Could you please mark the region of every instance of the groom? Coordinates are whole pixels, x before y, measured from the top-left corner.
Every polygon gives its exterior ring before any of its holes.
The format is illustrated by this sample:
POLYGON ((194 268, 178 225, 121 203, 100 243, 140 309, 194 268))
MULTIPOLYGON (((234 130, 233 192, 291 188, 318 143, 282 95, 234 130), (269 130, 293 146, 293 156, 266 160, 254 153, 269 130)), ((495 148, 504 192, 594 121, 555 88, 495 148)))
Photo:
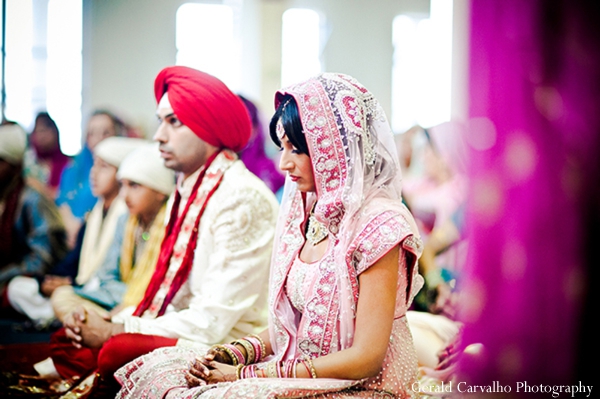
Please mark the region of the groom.
POLYGON ((246 168, 235 154, 247 145, 251 130, 249 116, 242 101, 215 77, 187 67, 175 66, 163 69, 155 79, 155 96, 158 104, 157 113, 160 124, 153 139, 159 142, 161 154, 166 166, 178 172, 177 188, 170 200, 170 215, 156 268, 143 299, 136 308, 127 309, 107 320, 92 312, 77 311, 66 321, 62 336, 52 337, 55 343, 52 358, 60 376, 69 377, 98 369, 102 384, 115 386, 113 373, 124 364, 159 347, 181 345, 187 341, 207 345, 229 341, 257 331, 266 325, 266 300, 270 258, 278 207, 277 201, 269 188, 246 168))

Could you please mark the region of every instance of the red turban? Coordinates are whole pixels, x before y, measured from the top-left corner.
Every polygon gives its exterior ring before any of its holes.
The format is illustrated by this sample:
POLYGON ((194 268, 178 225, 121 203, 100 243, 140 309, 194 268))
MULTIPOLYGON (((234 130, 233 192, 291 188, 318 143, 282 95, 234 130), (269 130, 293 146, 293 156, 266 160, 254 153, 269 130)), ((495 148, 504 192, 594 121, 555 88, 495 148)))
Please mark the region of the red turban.
POLYGON ((176 116, 200 138, 211 145, 221 148, 227 148, 237 152, 243 149, 249 140, 252 127, 248 112, 241 100, 221 81, 212 75, 185 66, 170 66, 160 71, 155 80, 154 90, 157 103, 161 100, 165 92, 168 92, 169 101, 176 116))

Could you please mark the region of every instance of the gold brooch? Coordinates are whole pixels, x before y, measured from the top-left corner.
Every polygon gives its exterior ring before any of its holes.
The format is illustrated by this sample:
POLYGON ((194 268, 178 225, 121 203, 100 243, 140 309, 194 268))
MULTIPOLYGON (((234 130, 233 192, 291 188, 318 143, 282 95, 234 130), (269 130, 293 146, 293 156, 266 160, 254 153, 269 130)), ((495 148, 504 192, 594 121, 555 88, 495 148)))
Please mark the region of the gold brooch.
POLYGON ((314 205, 310 213, 306 234, 306 240, 312 244, 312 245, 316 245, 325 239, 328 235, 328 229, 320 222, 316 218, 313 213, 314 209, 314 205))

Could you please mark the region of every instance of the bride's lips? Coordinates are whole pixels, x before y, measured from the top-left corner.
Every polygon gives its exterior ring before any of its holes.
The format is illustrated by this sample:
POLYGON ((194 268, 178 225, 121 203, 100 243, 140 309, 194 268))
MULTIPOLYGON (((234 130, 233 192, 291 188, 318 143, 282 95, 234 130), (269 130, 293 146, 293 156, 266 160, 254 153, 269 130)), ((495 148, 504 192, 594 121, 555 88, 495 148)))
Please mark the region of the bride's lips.
POLYGON ((300 178, 298 177, 293 175, 289 175, 290 179, 294 182, 295 182, 300 178))

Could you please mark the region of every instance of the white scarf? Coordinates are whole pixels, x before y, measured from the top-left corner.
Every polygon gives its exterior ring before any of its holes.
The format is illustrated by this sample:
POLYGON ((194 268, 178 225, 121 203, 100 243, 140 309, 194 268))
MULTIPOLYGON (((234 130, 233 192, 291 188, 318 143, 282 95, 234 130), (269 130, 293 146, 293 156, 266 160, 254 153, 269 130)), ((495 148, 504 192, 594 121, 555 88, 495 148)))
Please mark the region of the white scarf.
POLYGON ((81 251, 78 272, 76 279, 77 284, 81 285, 85 284, 98 269, 104 261, 109 247, 112 243, 115 236, 116 225, 119 217, 128 211, 126 204, 122 198, 117 197, 112 202, 105 217, 103 219, 103 211, 104 201, 99 199, 87 218, 86 225, 81 251))

